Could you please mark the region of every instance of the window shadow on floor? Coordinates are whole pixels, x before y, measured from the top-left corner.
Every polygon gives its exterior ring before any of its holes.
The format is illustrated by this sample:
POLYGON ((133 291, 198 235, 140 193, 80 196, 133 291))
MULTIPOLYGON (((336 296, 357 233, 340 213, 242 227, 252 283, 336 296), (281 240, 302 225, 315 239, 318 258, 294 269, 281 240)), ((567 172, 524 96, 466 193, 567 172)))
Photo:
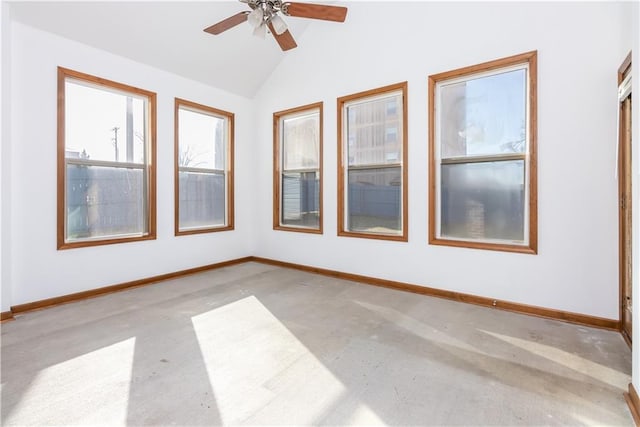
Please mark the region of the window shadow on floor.
POLYGON ((250 424, 342 425, 351 424, 480 424, 484 425, 547 424, 633 424, 619 389, 630 372, 630 356, 624 342, 614 333, 329 278, 252 262, 25 315, 2 328, 2 424, 60 424, 195 425, 250 424))

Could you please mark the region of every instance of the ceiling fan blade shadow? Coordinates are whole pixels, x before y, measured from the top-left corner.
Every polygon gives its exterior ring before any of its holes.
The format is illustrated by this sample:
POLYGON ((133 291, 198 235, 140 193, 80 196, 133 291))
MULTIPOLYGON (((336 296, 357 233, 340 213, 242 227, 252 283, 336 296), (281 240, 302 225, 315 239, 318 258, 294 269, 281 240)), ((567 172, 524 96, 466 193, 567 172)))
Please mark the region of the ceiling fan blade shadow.
POLYGON ((298 47, 292 35, 288 30, 279 35, 276 32, 272 24, 270 23, 268 24, 271 34, 272 34, 283 51, 286 51, 298 47))
POLYGON ((293 2, 289 3, 284 3, 283 12, 287 15, 294 17, 299 17, 326 20, 338 22, 344 22, 347 14, 347 8, 345 7, 306 3, 300 3, 293 2))
POLYGON ((204 29, 203 31, 215 35, 217 35, 238 25, 246 21, 249 13, 250 12, 244 11, 238 13, 215 24, 211 26, 204 29))

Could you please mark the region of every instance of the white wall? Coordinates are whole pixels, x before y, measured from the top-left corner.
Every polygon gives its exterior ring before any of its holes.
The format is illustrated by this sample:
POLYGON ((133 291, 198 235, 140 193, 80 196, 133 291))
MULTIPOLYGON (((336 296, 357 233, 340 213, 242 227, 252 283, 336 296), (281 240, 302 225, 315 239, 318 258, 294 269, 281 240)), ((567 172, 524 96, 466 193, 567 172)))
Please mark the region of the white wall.
POLYGON ((614 176, 616 133, 616 71, 630 44, 619 29, 621 16, 630 9, 622 3, 530 3, 512 2, 484 3, 376 2, 374 6, 360 2, 350 2, 346 24, 325 23, 311 26, 262 88, 256 99, 258 111, 256 155, 263 159, 271 159, 271 112, 313 102, 324 101, 324 235, 311 235, 271 230, 271 162, 263 161, 256 165, 257 211, 266 213, 256 217, 257 256, 423 285, 538 306, 613 319, 618 319, 617 224, 616 181, 614 176), (432 74, 532 50, 538 50, 538 187, 539 255, 529 255, 435 246, 427 244, 427 77, 432 74), (336 97, 408 80, 409 195, 409 243, 401 243, 336 236, 336 97))
POLYGON ((3 312, 8 294, 13 305, 250 255, 265 257, 614 319, 618 318, 617 221, 615 166, 615 71, 630 45, 619 25, 631 7, 622 3, 487 3, 375 2, 375 8, 364 2, 351 2, 346 24, 318 23, 309 28, 252 101, 16 23, 11 24, 11 139, 2 152, 3 211, 2 232, 3 312), (535 49, 538 49, 539 173, 539 255, 525 255, 427 245, 427 75, 535 49), (56 157, 56 69, 59 65, 158 92, 158 240, 62 251, 56 251, 55 179, 56 157), (409 82, 409 243, 336 237, 336 97, 404 80, 409 82), (236 113, 236 231, 183 237, 173 237, 173 96, 182 97, 236 113), (325 106, 324 175, 324 236, 272 231, 271 227, 271 112, 322 100, 325 106), (11 293, 5 293, 5 273, 10 270, 11 293))
POLYGON ((10 8, 8 3, 0 1, 0 56, 1 60, 0 73, 0 91, 1 95, 0 110, 0 138, 2 142, 0 146, 0 262, 0 312, 6 312, 10 310, 11 300, 11 258, 10 243, 11 237, 9 196, 11 192, 10 179, 11 164, 10 160, 11 146, 8 142, 10 138, 10 131, 11 127, 10 116, 10 39, 11 35, 10 28, 10 8))
POLYGON ((253 111, 251 101, 132 61, 13 22, 12 27, 12 120, 11 139, 12 191, 10 195, 12 240, 10 248, 13 268, 11 305, 19 304, 195 267, 250 255, 248 233, 251 215, 249 145, 253 140, 251 121, 253 111), (157 118, 157 240, 59 251, 56 247, 56 66, 61 66, 157 92, 158 113, 157 118), (173 156, 173 97, 184 98, 235 113, 236 182, 236 213, 235 230, 231 231, 179 237, 174 237, 173 156))

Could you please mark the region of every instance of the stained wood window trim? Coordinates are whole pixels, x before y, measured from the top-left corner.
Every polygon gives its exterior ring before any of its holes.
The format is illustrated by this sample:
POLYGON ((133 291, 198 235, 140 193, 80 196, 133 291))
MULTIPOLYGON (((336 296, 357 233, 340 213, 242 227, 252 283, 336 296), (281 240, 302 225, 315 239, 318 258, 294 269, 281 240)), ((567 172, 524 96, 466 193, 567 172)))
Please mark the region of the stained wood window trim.
MULTIPOLYGON (((136 87, 89 74, 58 66, 57 71, 57 193, 57 249, 61 250, 151 240, 156 240, 156 139, 157 125, 156 114, 157 108, 156 93, 136 87), (67 225, 66 168, 67 164, 66 153, 66 84, 67 80, 79 82, 79 84, 118 93, 129 94, 147 99, 148 107, 146 114, 148 137, 145 156, 146 161, 143 169, 146 194, 146 209, 145 216, 146 230, 140 235, 109 236, 104 238, 88 238, 83 240, 67 241, 67 225)), ((95 161, 90 163, 100 164, 105 162, 95 161)))
POLYGON ((429 220, 429 244, 458 247, 530 254, 537 254, 538 248, 537 213, 537 51, 528 52, 429 76, 428 80, 429 92, 428 101, 429 149, 428 178, 429 200, 428 204, 429 220), (529 235, 527 241, 524 245, 498 242, 475 241, 449 238, 438 236, 437 223, 438 193, 437 169, 441 164, 436 154, 436 86, 439 82, 460 79, 467 80, 485 73, 493 73, 499 70, 517 66, 527 64, 527 83, 528 87, 527 104, 528 124, 527 122, 528 140, 527 161, 525 161, 525 173, 528 178, 528 189, 526 203, 528 210, 528 220, 525 229, 529 235))
POLYGON ((273 113, 273 219, 273 230, 307 233, 312 234, 323 234, 323 128, 323 102, 317 102, 273 113), (319 211, 317 228, 299 226, 283 225, 281 220, 282 216, 281 209, 282 203, 281 177, 284 170, 282 158, 281 120, 289 116, 301 115, 307 112, 311 112, 317 110, 319 113, 319 143, 318 164, 319 186, 319 198, 318 203, 319 211))
POLYGON ((337 176, 338 189, 337 212, 338 236, 364 238, 378 240, 408 242, 408 113, 408 82, 405 81, 344 96, 337 99, 337 176), (371 99, 382 98, 386 94, 391 94, 395 92, 400 92, 402 96, 402 107, 400 112, 402 116, 402 123, 401 186, 401 209, 400 218, 402 225, 401 233, 397 234, 362 232, 351 231, 347 229, 345 217, 346 213, 345 206, 345 176, 349 169, 348 161, 345 156, 345 124, 344 109, 346 105, 356 100, 366 101, 371 99))
POLYGON ((234 230, 234 156, 235 114, 230 112, 184 99, 175 97, 174 100, 174 142, 174 232, 175 236, 181 236, 234 230), (180 197, 179 175, 182 168, 179 164, 180 149, 179 142, 179 114, 181 109, 187 110, 216 117, 225 118, 227 125, 227 138, 225 162, 226 167, 224 172, 226 177, 225 194, 225 225, 193 228, 181 230, 179 209, 180 197))

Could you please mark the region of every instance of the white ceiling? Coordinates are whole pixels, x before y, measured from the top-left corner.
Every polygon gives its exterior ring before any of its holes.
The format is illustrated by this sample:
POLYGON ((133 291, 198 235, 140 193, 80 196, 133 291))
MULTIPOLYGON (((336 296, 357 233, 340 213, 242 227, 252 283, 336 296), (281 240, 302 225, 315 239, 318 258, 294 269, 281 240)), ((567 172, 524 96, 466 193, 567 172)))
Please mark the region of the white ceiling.
MULTIPOLYGON (((248 10, 248 6, 238 1, 161 1, 116 2, 104 1, 53 1, 31 2, 13 1, 10 6, 13 20, 71 39, 246 97, 252 98, 285 55, 295 54, 296 49, 283 53, 271 35, 265 40, 252 36, 252 30, 247 22, 216 36, 205 33, 203 29, 242 10, 248 10)), ((308 25, 346 25, 328 22, 289 17, 284 17, 291 32, 298 42, 298 49, 304 49, 304 44, 300 42, 300 37, 308 25)))

